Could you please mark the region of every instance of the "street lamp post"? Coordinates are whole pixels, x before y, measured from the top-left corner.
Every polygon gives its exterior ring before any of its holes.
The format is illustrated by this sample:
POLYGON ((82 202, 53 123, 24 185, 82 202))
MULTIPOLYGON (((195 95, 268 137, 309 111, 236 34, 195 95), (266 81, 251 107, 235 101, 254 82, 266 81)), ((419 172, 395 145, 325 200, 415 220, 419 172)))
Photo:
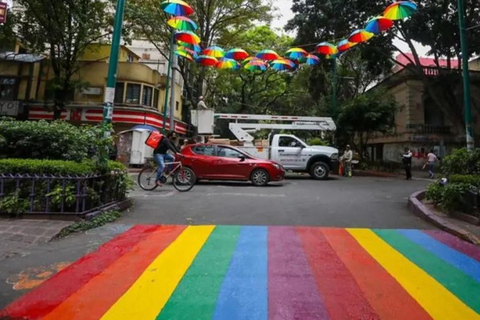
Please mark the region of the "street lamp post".
MULTIPOLYGON (((118 0, 117 3, 112 40, 109 62, 107 80, 107 84, 104 97, 103 112, 103 121, 104 127, 112 121, 115 92, 118 68, 118 63, 123 22, 125 4, 125 0, 118 0)), ((101 161, 105 163, 107 162, 107 150, 102 150, 101 161)), ((110 131, 106 130, 104 131, 105 137, 110 136, 110 131)))
POLYGON ((466 136, 467 150, 474 150, 474 135, 472 114, 471 107, 470 80, 470 76, 468 62, 468 41, 466 33, 465 18, 465 13, 464 0, 458 0, 458 11, 459 19, 460 37, 462 56, 462 66, 464 93, 464 110, 465 118, 466 136))
POLYGON ((335 121, 336 120, 337 108, 337 65, 336 56, 334 56, 332 60, 333 62, 333 69, 332 98, 332 117, 335 121))

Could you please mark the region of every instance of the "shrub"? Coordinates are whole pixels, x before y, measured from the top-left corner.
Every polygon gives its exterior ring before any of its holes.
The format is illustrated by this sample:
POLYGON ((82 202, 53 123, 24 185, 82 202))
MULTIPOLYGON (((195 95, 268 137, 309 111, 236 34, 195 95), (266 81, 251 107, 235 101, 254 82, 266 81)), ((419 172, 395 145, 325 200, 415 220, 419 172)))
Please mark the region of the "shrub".
POLYGON ((476 149, 472 151, 468 151, 464 148, 455 151, 450 155, 443 159, 442 168, 443 172, 448 176, 454 174, 466 175, 470 175, 474 174, 479 175, 480 173, 480 149, 476 149))
POLYGON ((3 138, 0 138, 0 156, 8 158, 47 159, 81 161, 91 158, 99 154, 99 150, 112 146, 112 139, 103 137, 103 126, 84 126, 78 127, 63 121, 15 121, 10 119, 2 118, 0 121, 0 128, 3 138))
POLYGON ((328 141, 323 140, 320 138, 312 138, 308 140, 308 144, 312 146, 328 146, 330 145, 328 141))

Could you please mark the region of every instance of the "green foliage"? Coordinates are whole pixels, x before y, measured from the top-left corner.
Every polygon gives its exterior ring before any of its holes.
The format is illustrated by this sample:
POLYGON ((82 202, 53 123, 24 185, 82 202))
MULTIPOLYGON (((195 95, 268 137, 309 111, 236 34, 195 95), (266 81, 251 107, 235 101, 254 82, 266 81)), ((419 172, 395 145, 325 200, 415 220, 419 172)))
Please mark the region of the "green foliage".
POLYGON ((444 186, 442 186, 437 183, 429 186, 427 190, 426 197, 429 200, 433 201, 437 205, 449 213, 457 211, 465 211, 467 207, 464 197, 467 191, 478 191, 478 188, 468 183, 450 183, 444 186))
POLYGON ((442 169, 444 173, 448 176, 453 174, 468 175, 480 175, 480 149, 476 149, 472 151, 469 151, 465 148, 454 151, 451 155, 444 158, 442 162, 442 169))
POLYGON ((19 192, 18 191, 14 193, 6 196, 0 200, 0 213, 7 214, 13 217, 24 212, 28 210, 29 206, 29 203, 27 199, 23 199, 19 196, 19 192))
POLYGON ((320 138, 312 138, 308 140, 307 141, 308 145, 315 146, 328 146, 330 145, 328 141, 323 140, 320 138))
MULTIPOLYGON (((81 161, 93 158, 98 155, 100 151, 108 147, 113 148, 111 137, 105 138, 103 134, 104 129, 102 125, 96 126, 84 126, 78 127, 63 121, 55 121, 51 122, 43 121, 13 121, 4 119, 0 121, 0 133, 1 131, 5 142, 0 143, 0 153, 1 157, 18 158, 51 159, 81 161)), ((106 129, 111 131, 111 125, 106 129)))
POLYGON ((71 175, 86 175, 96 173, 96 167, 92 161, 79 163, 72 161, 51 160, 29 159, 14 159, 0 159, 0 173, 25 174, 41 174, 64 175, 70 174, 71 175))
POLYGON ((116 220, 122 216, 122 212, 113 210, 112 211, 108 211, 100 215, 95 217, 91 220, 83 220, 65 228, 59 233, 58 238, 62 238, 72 233, 85 231, 102 226, 108 223, 116 220))

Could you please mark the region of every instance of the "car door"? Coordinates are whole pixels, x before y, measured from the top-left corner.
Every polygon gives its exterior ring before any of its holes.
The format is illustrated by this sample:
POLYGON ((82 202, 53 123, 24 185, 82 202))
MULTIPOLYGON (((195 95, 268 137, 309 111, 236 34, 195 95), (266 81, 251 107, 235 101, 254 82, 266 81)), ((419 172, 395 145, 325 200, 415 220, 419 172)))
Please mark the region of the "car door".
POLYGON ((294 137, 290 136, 280 136, 278 146, 278 160, 280 164, 286 168, 291 169, 302 169, 302 151, 304 146, 303 143, 294 137))
POLYGON ((197 145, 192 147, 192 152, 194 155, 191 160, 191 165, 196 175, 200 178, 211 178, 215 175, 215 171, 214 164, 216 157, 216 145, 197 145))
POLYGON ((224 179, 248 180, 253 166, 252 160, 247 156, 236 149, 224 146, 217 146, 217 157, 215 163, 216 170, 219 178, 224 179))

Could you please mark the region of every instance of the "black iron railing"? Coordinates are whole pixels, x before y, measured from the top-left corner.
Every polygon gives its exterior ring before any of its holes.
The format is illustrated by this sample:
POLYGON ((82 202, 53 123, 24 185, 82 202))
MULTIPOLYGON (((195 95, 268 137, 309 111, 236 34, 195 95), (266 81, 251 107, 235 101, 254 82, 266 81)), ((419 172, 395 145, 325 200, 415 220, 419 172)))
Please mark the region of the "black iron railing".
POLYGON ((450 134, 451 132, 451 128, 450 126, 438 125, 416 124, 408 124, 407 127, 407 131, 410 132, 425 134, 450 134))

